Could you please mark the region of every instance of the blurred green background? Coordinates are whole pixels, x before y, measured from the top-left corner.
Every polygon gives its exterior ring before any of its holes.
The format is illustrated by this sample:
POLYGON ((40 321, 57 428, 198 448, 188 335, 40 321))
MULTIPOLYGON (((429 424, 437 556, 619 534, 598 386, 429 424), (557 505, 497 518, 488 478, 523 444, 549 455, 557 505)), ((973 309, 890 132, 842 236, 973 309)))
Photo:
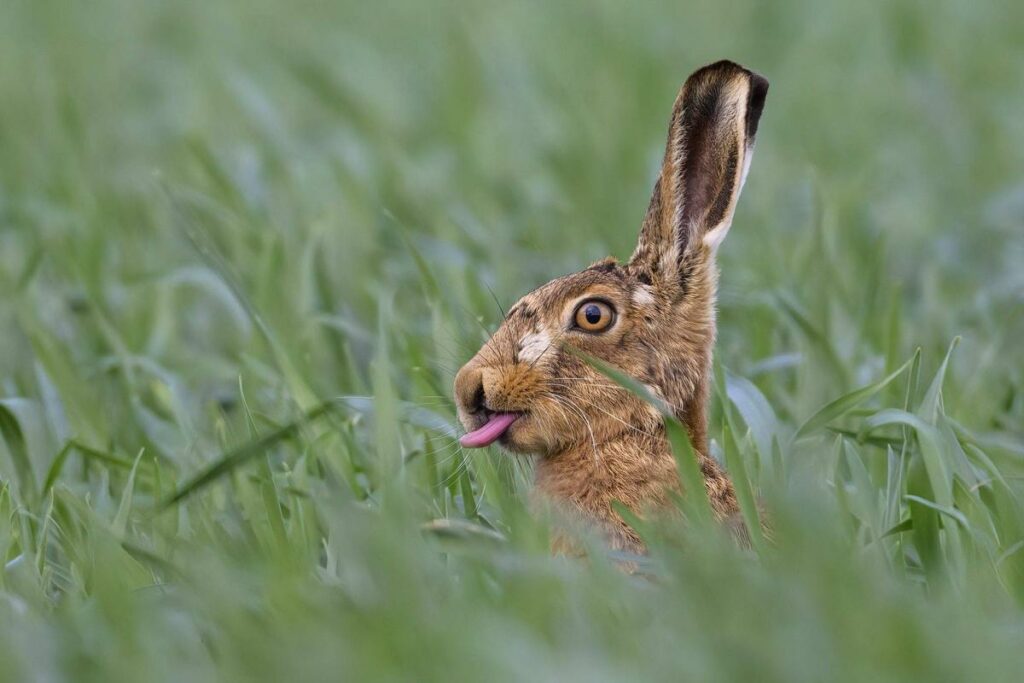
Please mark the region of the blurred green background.
POLYGON ((6 1, 0 4, 0 617, 0 676, 10 681, 110 680, 1018 680, 1024 633, 1024 189, 1024 4, 1008 2, 520 2, 6 1), (496 452, 463 453, 456 447, 450 381, 518 295, 606 255, 629 256, 658 166, 673 97, 688 72, 722 57, 739 61, 772 81, 753 165, 732 231, 723 249, 712 446, 742 488, 758 495, 777 524, 775 543, 740 551, 714 531, 678 523, 642 529, 652 549, 643 578, 623 576, 596 546, 588 562, 548 557, 546 523, 525 509, 530 463, 496 452))

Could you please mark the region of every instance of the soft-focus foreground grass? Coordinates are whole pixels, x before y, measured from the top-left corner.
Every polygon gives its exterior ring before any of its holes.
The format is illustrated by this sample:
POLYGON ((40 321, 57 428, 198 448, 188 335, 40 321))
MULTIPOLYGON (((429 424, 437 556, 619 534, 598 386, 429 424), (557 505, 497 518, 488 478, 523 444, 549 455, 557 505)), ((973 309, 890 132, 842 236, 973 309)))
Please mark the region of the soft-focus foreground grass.
POLYGON ((1022 3, 897 2, 876 6, 821 2, 580 3, 52 2, 6 0, 0 10, 0 670, 9 680, 374 680, 1017 680, 1024 637, 1024 269, 1024 60, 1022 3), (610 253, 627 257, 644 210, 676 89, 690 69, 726 55, 762 71, 773 81, 750 181, 722 259, 721 332, 712 430, 716 451, 776 520, 775 544, 741 552, 708 530, 647 529, 653 550, 644 579, 623 576, 598 551, 589 563, 549 558, 544 524, 526 513, 527 465, 496 452, 463 453, 453 446, 452 374, 500 319, 498 308, 545 280, 610 253))

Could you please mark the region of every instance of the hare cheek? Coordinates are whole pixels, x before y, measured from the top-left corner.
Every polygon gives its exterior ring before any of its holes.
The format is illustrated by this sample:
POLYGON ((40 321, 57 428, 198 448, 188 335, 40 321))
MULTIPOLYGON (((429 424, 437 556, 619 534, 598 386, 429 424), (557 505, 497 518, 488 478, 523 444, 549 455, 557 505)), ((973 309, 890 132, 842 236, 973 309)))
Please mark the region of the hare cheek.
POLYGON ((518 357, 521 362, 530 363, 536 363, 549 348, 551 343, 550 335, 542 331, 524 335, 520 341, 518 357))

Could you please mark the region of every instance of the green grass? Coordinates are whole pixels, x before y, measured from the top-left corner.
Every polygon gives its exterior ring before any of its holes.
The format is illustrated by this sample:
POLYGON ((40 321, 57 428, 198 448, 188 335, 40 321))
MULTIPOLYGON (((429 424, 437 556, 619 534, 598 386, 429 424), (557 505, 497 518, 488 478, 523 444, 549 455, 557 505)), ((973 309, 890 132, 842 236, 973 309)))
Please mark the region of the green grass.
POLYGON ((670 2, 274 3, 258 0, 55 3, 9 0, 0 5, 0 669, 6 680, 734 680, 793 681, 1018 680, 1024 636, 1024 161, 1024 5, 1017 3, 670 2), (652 550, 645 580, 623 575, 598 550, 588 563, 548 557, 546 525, 527 510, 528 464, 497 452, 461 453, 455 446, 450 381, 512 301, 536 285, 608 254, 628 256, 645 209, 676 88, 693 68, 726 56, 763 72, 772 83, 749 183, 721 258, 720 332, 711 430, 716 452, 775 519, 775 541, 744 552, 701 525, 643 526, 652 550))

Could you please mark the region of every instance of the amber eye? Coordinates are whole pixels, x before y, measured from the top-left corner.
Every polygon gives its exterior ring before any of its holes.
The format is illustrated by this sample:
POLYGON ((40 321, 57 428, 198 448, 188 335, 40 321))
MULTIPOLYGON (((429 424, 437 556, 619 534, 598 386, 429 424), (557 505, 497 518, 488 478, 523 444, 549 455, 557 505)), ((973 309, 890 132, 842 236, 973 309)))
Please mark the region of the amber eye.
POLYGON ((588 300, 583 302, 578 306, 574 315, 574 323, 578 328, 588 332, 603 332, 611 326, 615 319, 615 313, 611 306, 602 300, 588 300))

